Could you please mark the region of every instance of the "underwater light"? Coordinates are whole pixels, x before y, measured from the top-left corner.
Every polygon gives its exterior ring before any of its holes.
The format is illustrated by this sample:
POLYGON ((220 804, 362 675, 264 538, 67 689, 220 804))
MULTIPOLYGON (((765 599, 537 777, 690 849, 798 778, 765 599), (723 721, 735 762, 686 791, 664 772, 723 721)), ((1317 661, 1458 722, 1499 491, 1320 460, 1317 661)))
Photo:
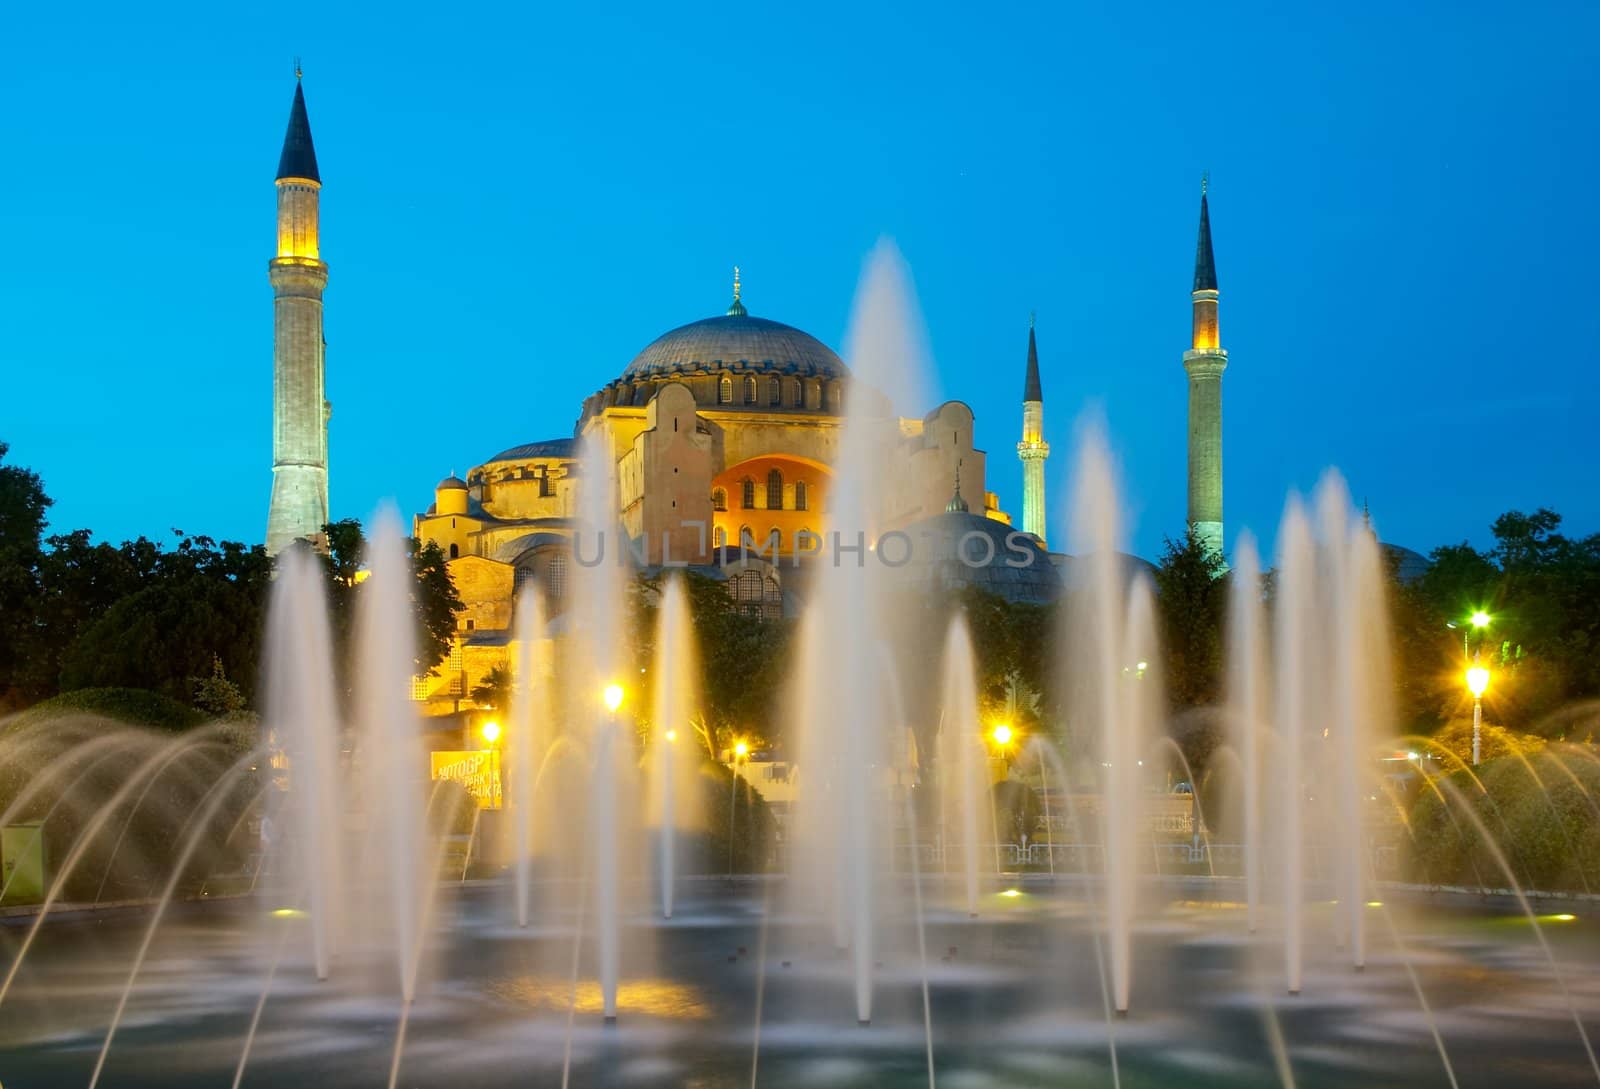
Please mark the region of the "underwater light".
POLYGON ((306 913, 298 909, 285 907, 273 910, 270 914, 274 917, 288 919, 297 919, 306 917, 306 913))
POLYGON ((1015 888, 1009 888, 998 894, 1007 898, 1016 898, 1021 896, 1022 894, 1020 890, 1015 888))

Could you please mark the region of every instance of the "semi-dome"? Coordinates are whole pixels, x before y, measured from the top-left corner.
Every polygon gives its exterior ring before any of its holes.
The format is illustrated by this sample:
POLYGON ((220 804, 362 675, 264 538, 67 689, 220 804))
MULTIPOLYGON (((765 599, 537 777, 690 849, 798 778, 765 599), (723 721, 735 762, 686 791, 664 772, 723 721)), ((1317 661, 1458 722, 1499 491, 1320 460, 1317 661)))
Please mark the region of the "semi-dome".
MULTIPOLYGON (((905 561, 891 568, 911 589, 952 590, 975 587, 1016 603, 1050 603, 1062 592, 1061 578, 1038 539, 999 521, 963 510, 952 500, 952 509, 906 526, 903 533, 912 544, 905 561)), ((886 558, 893 549, 897 559, 901 545, 880 544, 886 558)))
POLYGON ((812 335, 780 322, 748 315, 737 302, 729 314, 696 321, 666 332, 642 350, 623 373, 622 381, 665 377, 682 372, 717 371, 787 374, 831 378, 844 377, 849 373, 836 353, 812 335))

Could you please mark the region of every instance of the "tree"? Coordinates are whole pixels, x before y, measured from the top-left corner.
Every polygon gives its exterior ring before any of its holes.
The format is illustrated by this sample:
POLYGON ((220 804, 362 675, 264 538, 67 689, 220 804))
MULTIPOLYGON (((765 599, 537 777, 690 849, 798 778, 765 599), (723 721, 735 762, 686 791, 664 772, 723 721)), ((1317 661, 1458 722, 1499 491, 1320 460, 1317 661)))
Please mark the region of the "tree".
POLYGON ((1221 696, 1223 664, 1223 620, 1226 608, 1225 561, 1190 526, 1181 540, 1167 539, 1155 576, 1158 616, 1166 658, 1165 682, 1168 699, 1174 711, 1217 703, 1221 696))
POLYGON ((178 548, 158 554, 154 570, 137 591, 123 597, 86 624, 61 659, 62 690, 96 687, 147 688, 184 701, 190 697, 193 678, 211 673, 216 661, 235 679, 246 699, 253 695, 260 656, 263 619, 271 565, 262 547, 181 535, 178 548))
POLYGON ((191 677, 190 682, 193 692, 193 702, 195 707, 215 719, 223 719, 238 715, 245 710, 246 701, 238 686, 228 679, 220 657, 214 654, 211 675, 203 677, 191 677))
MULTIPOLYGON (((781 708, 790 671, 794 626, 791 621, 742 613, 729 591, 727 583, 690 570, 675 572, 682 578, 694 631, 707 747, 715 753, 735 736, 776 744, 781 737, 781 708)), ((630 593, 630 632, 636 667, 648 670, 653 664, 660 595, 666 574, 636 578, 630 593)))
MULTIPOLYGON (((449 574, 445 554, 434 544, 408 537, 406 546, 412 574, 410 595, 412 610, 417 622, 414 668, 419 675, 428 674, 450 654, 457 627, 457 617, 465 608, 449 574)), ((341 661, 349 662, 359 602, 365 589, 366 540, 360 522, 347 518, 322 527, 329 546, 322 558, 327 577, 331 625, 341 661)))
POLYGON ((513 683, 510 669, 504 666, 494 666, 484 677, 482 681, 471 690, 470 697, 479 706, 500 710, 509 708, 513 683))
MULTIPOLYGON (((46 494, 40 476, 26 468, 0 464, 0 709, 7 703, 23 658, 37 591, 37 569, 47 510, 53 502, 46 494)), ((0 440, 0 462, 9 450, 9 445, 0 440)))

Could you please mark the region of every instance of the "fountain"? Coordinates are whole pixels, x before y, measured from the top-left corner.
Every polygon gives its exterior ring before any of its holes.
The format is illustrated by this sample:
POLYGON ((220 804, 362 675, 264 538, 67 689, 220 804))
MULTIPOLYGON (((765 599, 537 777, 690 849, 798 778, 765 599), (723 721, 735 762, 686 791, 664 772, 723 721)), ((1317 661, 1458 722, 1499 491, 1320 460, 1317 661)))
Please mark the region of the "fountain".
MULTIPOLYGON (((1401 777, 1378 764, 1391 728, 1382 554, 1335 474, 1285 508, 1270 580, 1248 535, 1230 557, 1225 759, 1213 760, 1205 809, 1236 807, 1237 843, 1206 827, 1198 780, 1170 739, 1151 583, 1128 556, 1111 450, 1098 429, 1087 429, 1077 457, 1054 688, 1007 789, 1036 792, 1044 817, 1030 844, 1006 842, 994 818, 972 631, 957 615, 937 659, 898 658, 887 644, 911 617, 874 551, 886 498, 885 445, 897 426, 893 399, 919 382, 915 311, 903 262, 885 245, 868 260, 846 350, 854 373, 835 464, 827 540, 792 640, 782 730, 800 785, 766 874, 737 875, 709 830, 693 596, 678 576, 639 590, 657 610, 653 638, 628 625, 631 555, 614 517, 612 450, 587 448, 569 593, 529 582, 517 598, 501 814, 483 813, 477 862, 441 874, 451 835, 440 826, 409 683, 416 669, 406 542, 392 510, 376 517, 348 661, 330 634, 322 563, 296 550, 281 559, 268 622, 264 725, 256 749, 232 743, 223 724, 172 736, 80 717, 0 722, 1 899, 31 879, 14 857, 47 842, 36 903, 0 907, 0 1076, 10 1085, 372 1083, 470 1078, 481 1084, 1043 1084, 1453 1085, 1459 1070, 1518 1085, 1600 1083, 1586 1030, 1600 995, 1588 981, 1600 955, 1583 900, 1546 901, 1498 838, 1505 819, 1482 800, 1498 774, 1538 779, 1540 814, 1599 813, 1589 749, 1559 745, 1500 770, 1411 771, 1438 805, 1428 832, 1477 844, 1478 885, 1458 890, 1412 886, 1379 869, 1379 838, 1418 835, 1408 820, 1381 820, 1401 777), (1168 767, 1195 793, 1174 797, 1168 767)), ((748 766, 730 788, 754 794, 764 782, 748 766)), ((1562 844, 1579 853, 1587 830, 1561 825, 1562 844)))
POLYGON ((686 594, 681 579, 669 578, 662 594, 655 640, 653 701, 650 717, 649 768, 652 797, 649 809, 659 855, 659 906, 663 918, 672 919, 679 866, 679 841, 687 829, 699 827, 702 822, 697 809, 698 747, 693 722, 698 705, 695 680, 698 668, 693 656, 693 631, 686 594))
POLYGON ((948 805, 943 799, 953 796, 957 801, 967 914, 975 919, 978 914, 980 856, 985 832, 995 844, 999 841, 994 829, 993 809, 988 796, 988 758, 978 717, 978 701, 974 686, 975 663, 965 620, 958 616, 950 625, 943 661, 944 693, 940 722, 938 754, 942 774, 941 809, 948 805), (980 819, 987 809, 989 820, 980 819))

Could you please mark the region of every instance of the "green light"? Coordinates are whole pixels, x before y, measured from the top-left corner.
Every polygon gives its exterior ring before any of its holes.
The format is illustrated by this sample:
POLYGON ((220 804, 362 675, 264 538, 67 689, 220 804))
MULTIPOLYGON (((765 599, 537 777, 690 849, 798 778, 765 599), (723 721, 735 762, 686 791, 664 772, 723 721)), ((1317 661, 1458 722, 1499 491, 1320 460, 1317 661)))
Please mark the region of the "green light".
POLYGON ((1491 616, 1486 612, 1482 610, 1476 610, 1471 614, 1470 621, 1473 627, 1477 629, 1482 629, 1488 627, 1491 622, 1491 616))

